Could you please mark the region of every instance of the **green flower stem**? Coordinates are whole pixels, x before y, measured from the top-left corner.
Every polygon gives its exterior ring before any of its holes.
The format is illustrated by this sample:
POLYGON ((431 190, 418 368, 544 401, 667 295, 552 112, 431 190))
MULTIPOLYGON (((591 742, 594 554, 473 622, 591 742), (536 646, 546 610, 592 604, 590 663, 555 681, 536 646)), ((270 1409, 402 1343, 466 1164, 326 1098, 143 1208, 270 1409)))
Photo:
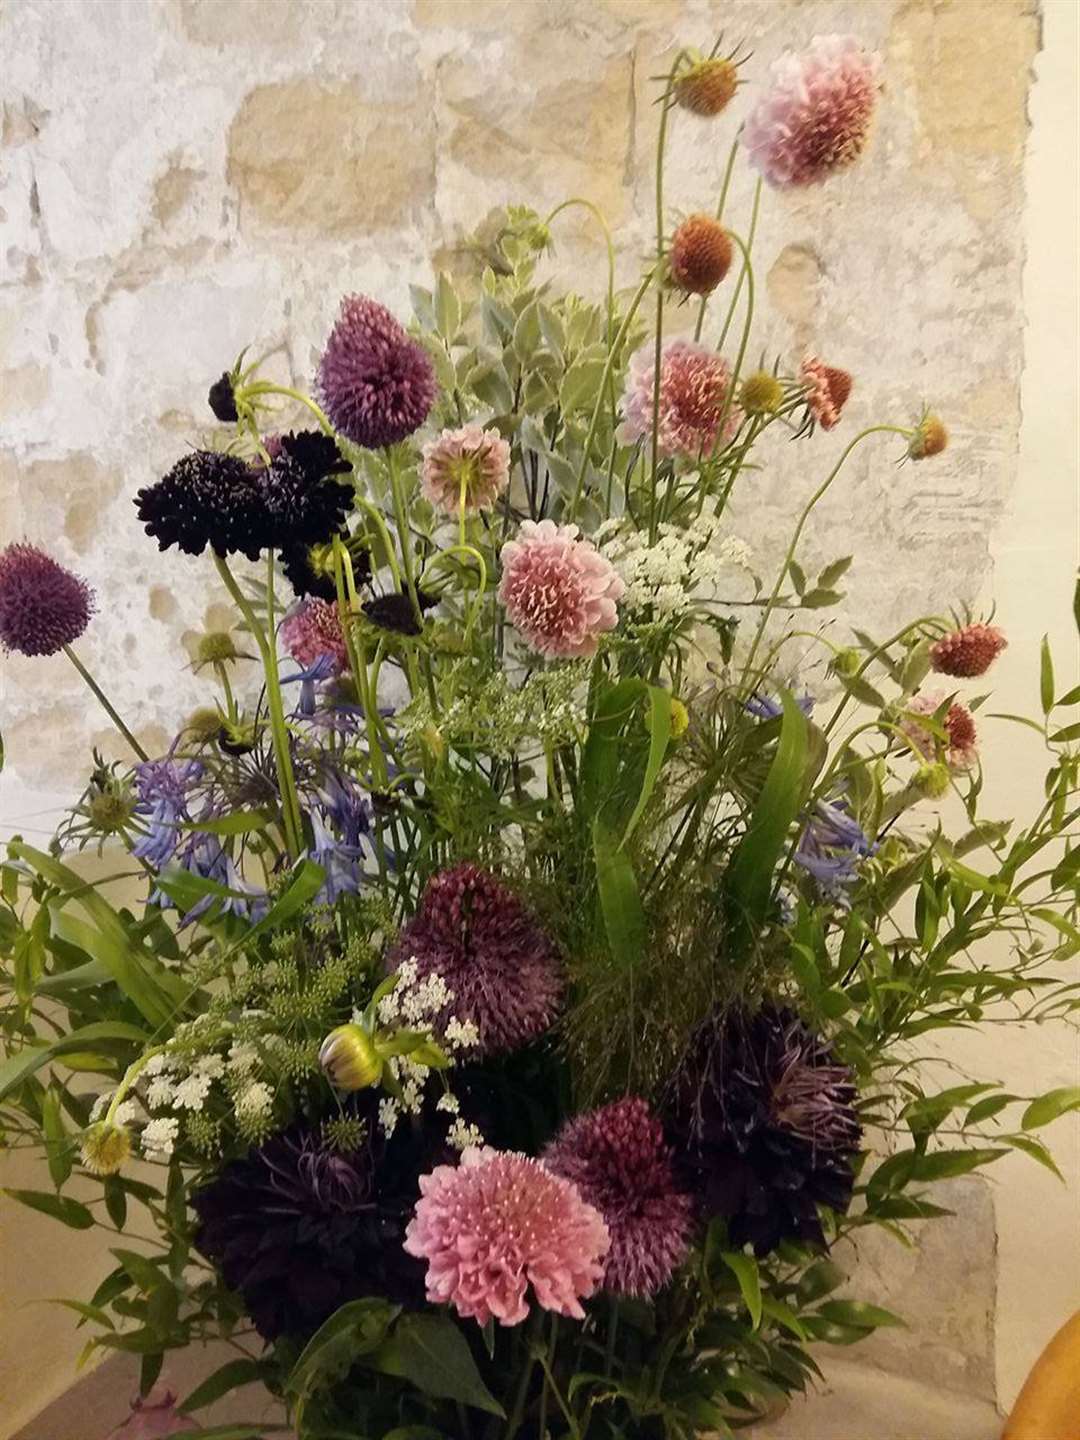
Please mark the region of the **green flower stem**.
MULTIPOLYGON (((722 220, 739 144, 738 134, 732 144, 726 166, 716 210, 715 217, 718 221, 722 220)), ((710 295, 706 295, 701 298, 694 334, 694 341, 699 343, 710 295)))
POLYGON ((465 543, 445 548, 433 559, 429 568, 433 571, 439 563, 453 555, 460 554, 474 558, 481 569, 476 598, 468 605, 466 623, 466 640, 471 632, 482 606, 487 587, 487 566, 482 554, 477 548, 465 543))
POLYGON ((164 1051, 165 1046, 156 1046, 145 1052, 128 1067, 120 1081, 103 1118, 105 1124, 111 1125, 114 1121, 115 1114, 134 1083, 151 1059, 164 1051))
POLYGON ((129 729, 88 670, 78 658, 70 646, 66 644, 62 647, 66 655, 100 703, 115 725, 141 761, 146 762, 150 758, 129 729))
POLYGON ((397 563, 394 546, 387 526, 383 516, 379 510, 370 500, 363 496, 357 495, 356 502, 370 517, 373 521, 377 532, 384 545, 388 562, 396 586, 400 591, 402 583, 401 571, 397 563))
POLYGON ((542 1312, 535 1307, 529 1321, 529 1328, 526 1340, 528 1351, 527 1363, 522 1365, 517 1389, 503 1440, 513 1440, 520 1429, 524 1416, 529 1386, 538 1357, 539 1339, 539 1329, 542 1322, 542 1312))
POLYGON ((298 859, 303 848, 300 812, 283 709, 277 662, 272 603, 273 556, 271 551, 268 556, 268 606, 269 637, 258 620, 232 574, 225 559, 215 553, 215 563, 223 582, 244 618, 260 652, 265 673, 267 701, 276 771, 281 795, 282 821, 287 850, 293 860, 298 859))
POLYGON ((313 414, 324 433, 333 438, 336 432, 328 417, 319 405, 307 395, 291 387, 278 385, 269 381, 261 381, 244 388, 240 398, 246 399, 257 396, 276 395, 291 399, 307 407, 313 414))
POLYGON ((831 486, 850 455, 863 440, 874 434, 887 433, 910 437, 911 429, 889 425, 879 425, 867 428, 854 437, 842 453, 839 460, 819 487, 812 495, 801 513, 782 565, 754 636, 743 672, 743 681, 752 673, 753 663, 770 618, 775 608, 804 528, 810 514, 831 486))
POLYGON ((581 197, 573 197, 562 202, 551 211, 544 223, 545 228, 550 227, 551 223, 561 212, 577 205, 589 211, 596 220, 603 233, 607 252, 608 277, 607 292, 607 339, 609 347, 611 346, 614 328, 615 250, 610 228, 601 210, 593 202, 581 197))
MULTIPOLYGON (((726 392, 724 405, 721 415, 716 444, 722 444, 724 431, 735 397, 748 343, 753 320, 755 297, 754 280, 749 246, 733 231, 728 231, 730 237, 738 246, 743 258, 743 267, 740 277, 740 284, 745 275, 747 282, 747 303, 740 346, 726 392)), ((728 330, 726 326, 717 349, 721 349, 728 330)), ((738 295, 737 289, 729 314, 730 321, 738 295)))
POLYGON ((235 721, 237 717, 237 710, 231 684, 228 677, 226 662, 215 661, 213 667, 223 688, 229 719, 235 721))
POLYGON ((739 246, 743 251, 744 263, 735 286, 723 328, 716 349, 721 350, 725 342, 741 292, 743 281, 746 277, 752 285, 752 275, 749 257, 752 248, 758 220, 762 183, 760 178, 756 184, 752 208, 750 225, 747 234, 746 246, 739 246))
POLYGON ((386 446, 385 453, 390 481, 395 520, 402 560, 406 587, 418 623, 423 626, 423 613, 418 600, 415 578, 413 548, 403 488, 393 446, 386 446))
MULTIPOLYGON (((908 634, 934 622, 938 617, 928 616, 910 623, 876 648, 866 657, 852 678, 856 680, 862 679, 872 664, 895 645, 903 641, 908 634)), ((841 697, 833 714, 825 726, 823 733, 827 736, 833 731, 851 697, 850 692, 846 691, 841 697)))

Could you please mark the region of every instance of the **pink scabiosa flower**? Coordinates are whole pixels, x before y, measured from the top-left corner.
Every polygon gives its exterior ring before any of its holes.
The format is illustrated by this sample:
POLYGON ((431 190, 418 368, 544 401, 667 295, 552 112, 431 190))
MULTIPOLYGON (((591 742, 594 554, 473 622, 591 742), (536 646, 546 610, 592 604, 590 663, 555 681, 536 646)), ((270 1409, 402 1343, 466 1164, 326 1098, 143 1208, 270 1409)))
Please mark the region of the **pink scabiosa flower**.
POLYGON ((465 1150, 457 1167, 441 1166, 419 1178, 421 1195, 406 1231, 405 1252, 428 1262, 426 1285, 429 1302, 452 1304, 460 1316, 485 1324, 494 1317, 504 1326, 518 1325, 529 1314, 528 1289, 542 1308, 580 1320, 585 1317, 580 1301, 592 1295, 603 1274, 603 1258, 609 1248, 609 1231, 598 1211, 582 1199, 575 1185, 551 1173, 538 1161, 519 1154, 472 1148, 465 1150))
MULTIPOLYGON (((945 713, 942 722, 946 737, 944 744, 946 764, 953 770, 966 770, 973 767, 977 759, 977 731, 972 713, 964 704, 954 701, 945 713)), ((939 743, 937 737, 914 717, 934 715, 946 701, 946 693, 942 691, 924 691, 913 697, 906 705, 907 718, 901 719, 901 729, 915 750, 929 759, 933 759, 939 743)))
POLYGON ((687 1252, 694 1202, 676 1183, 669 1149, 664 1142, 662 1126, 643 1099, 628 1097, 570 1120, 542 1157, 549 1169, 575 1184, 584 1200, 600 1211, 612 1237, 604 1271, 604 1287, 615 1293, 649 1299, 667 1284, 687 1252))
POLYGON ((510 445, 496 430, 485 430, 476 424, 469 424, 459 429, 444 429, 440 435, 423 446, 422 488, 426 497, 436 508, 449 515, 458 515, 463 497, 466 511, 472 513, 491 508, 509 483, 510 463, 510 445))
POLYGON ((744 141, 753 165, 772 186, 784 188, 818 183, 855 162, 866 147, 880 85, 881 57, 866 50, 853 36, 816 36, 806 51, 797 55, 789 53, 773 63, 771 85, 749 118, 744 131, 744 141))
POLYGON ((411 338, 386 307, 366 297, 353 295, 345 297, 317 369, 317 391, 330 419, 339 432, 357 445, 372 449, 394 444, 414 433, 426 419, 437 394, 434 367, 424 348, 411 338))
POLYGON ((558 525, 548 518, 539 522, 523 521, 515 539, 501 548, 502 579, 497 593, 511 623, 531 648, 550 658, 587 657, 596 653, 599 635, 615 628, 618 620, 617 603, 626 589, 609 560, 588 541, 579 539, 577 525, 558 525))
POLYGON ((980 623, 973 623, 948 633, 930 647, 931 667, 939 673, 958 678, 974 678, 984 675, 1008 643, 1000 628, 980 623))
POLYGON ((280 630, 282 642, 292 658, 305 668, 312 666, 322 655, 331 657, 336 673, 345 670, 347 663, 347 650, 337 605, 317 597, 310 597, 283 621, 280 630))
POLYGON ((476 866, 465 862, 438 873, 428 881, 415 916, 404 926, 387 959, 391 970, 410 958, 416 962, 419 978, 439 974, 455 997, 450 1008, 456 1020, 474 1023, 478 1036, 477 1051, 484 1056, 515 1050, 545 1032, 555 1019, 563 991, 563 968, 556 947, 524 904, 499 879, 476 866))
POLYGON ((843 408, 852 392, 853 380, 849 373, 836 367, 829 366, 816 357, 807 355, 801 364, 799 377, 806 390, 806 397, 808 418, 825 430, 831 430, 839 421, 843 408))
MULTIPOLYGON (((721 440, 731 439, 743 418, 736 404, 727 404, 731 373, 727 362, 714 352, 692 342, 679 339, 665 344, 661 357, 658 421, 658 448, 661 454, 694 460, 711 453, 721 440)), ((631 357, 622 404, 624 418, 617 437, 627 445, 652 436, 654 396, 654 347, 647 343, 631 357)))
POLYGON ((12 543, 0 552, 0 643, 6 651, 15 651, 27 656, 53 655, 84 633, 95 606, 93 593, 84 581, 35 546, 25 543, 12 543))

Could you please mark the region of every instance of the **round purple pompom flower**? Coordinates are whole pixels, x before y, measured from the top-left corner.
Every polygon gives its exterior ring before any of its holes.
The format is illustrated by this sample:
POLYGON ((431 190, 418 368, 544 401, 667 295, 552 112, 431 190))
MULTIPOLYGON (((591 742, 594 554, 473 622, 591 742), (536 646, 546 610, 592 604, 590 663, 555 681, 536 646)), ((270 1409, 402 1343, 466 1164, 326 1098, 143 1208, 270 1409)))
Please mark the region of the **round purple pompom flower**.
POLYGON ((617 1294, 649 1299, 667 1284, 686 1255, 693 1218, 693 1200, 676 1182, 670 1151, 664 1141, 662 1125, 642 1098, 628 1097, 570 1120, 542 1156, 548 1169, 577 1185, 583 1199, 600 1211, 612 1236, 604 1273, 604 1288, 617 1294))
POLYGON ((564 973, 555 945, 517 896, 491 874, 467 862, 436 874, 427 884, 417 914, 405 925, 388 957, 390 969, 415 959, 419 978, 438 973, 454 997, 447 1011, 458 1021, 475 1025, 478 1036, 477 1054, 491 1055, 515 1050, 545 1032, 555 1019, 562 993, 564 973))
POLYGON ((13 543, 0 552, 0 643, 6 651, 16 651, 28 656, 52 655, 77 639, 85 630, 94 607, 93 593, 86 583, 35 546, 24 543, 13 543))
POLYGON ((433 363, 421 345, 411 339, 387 308, 369 298, 355 295, 345 297, 318 367, 317 384, 318 395, 336 429, 355 444, 372 449, 394 444, 410 436, 423 424, 435 400, 437 388, 433 363))

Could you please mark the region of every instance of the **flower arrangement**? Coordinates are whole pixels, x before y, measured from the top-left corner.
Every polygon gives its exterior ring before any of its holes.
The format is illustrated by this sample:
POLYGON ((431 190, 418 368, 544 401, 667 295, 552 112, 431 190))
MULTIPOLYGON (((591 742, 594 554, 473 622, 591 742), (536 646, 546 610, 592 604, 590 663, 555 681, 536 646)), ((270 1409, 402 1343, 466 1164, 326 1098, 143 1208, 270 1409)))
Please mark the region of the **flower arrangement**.
POLYGON ((813 511, 856 448, 887 435, 920 464, 947 449, 946 427, 931 413, 856 433, 798 514, 780 572, 766 584, 729 522, 731 496, 780 436, 805 442, 843 424, 853 376, 815 355, 753 369, 753 237, 727 215, 728 179, 741 152, 770 187, 818 185, 857 162, 870 140, 881 62, 849 37, 821 37, 778 63, 735 141, 717 204, 670 227, 661 189, 666 148, 679 126, 722 126, 742 82, 738 56, 680 51, 660 89, 657 246, 634 292, 594 303, 537 278, 557 218, 511 208, 479 244, 476 280, 417 290, 410 329, 373 298, 346 297, 306 395, 240 359, 208 392, 220 432, 133 496, 142 525, 173 564, 212 564, 236 606, 235 630, 203 636, 197 660, 217 698, 178 723, 167 754, 148 756, 72 649, 95 610, 89 587, 30 542, 0 553, 0 641, 27 656, 66 651, 132 747, 134 764, 96 762, 83 794, 48 853, 14 839, 0 868, 0 953, 4 958, 0 1122, 7 1145, 43 1145, 53 1188, 8 1194, 76 1229, 101 1223, 121 1236, 97 1292, 73 1302, 89 1344, 141 1356, 140 1433, 198 1433, 198 1412, 235 1386, 261 1381, 299 1437, 474 1439, 728 1434, 813 1380, 815 1343, 850 1344, 898 1317, 847 1292, 830 1248, 868 1225, 898 1230, 941 1214, 926 1187, 1019 1150, 1054 1166, 1033 1130, 1080 1102, 1080 1092, 1019 1097, 978 1079, 927 1092, 917 1062, 929 1037, 954 1027, 1062 1017, 1080 1004, 1053 964, 1077 952, 1077 734, 1044 649, 1037 729, 1049 752, 1044 805, 1024 828, 980 814, 980 680, 1007 643, 989 620, 921 616, 889 638, 836 645, 812 613, 839 601, 849 555, 807 578, 796 555, 813 511), (168 1351, 221 1335, 240 1353, 186 1398, 152 1389, 168 1351), (144 893, 137 914, 115 899, 116 877, 86 885, 71 856, 92 843, 126 855, 144 893), (990 963, 985 942, 1004 935, 1011 953, 990 963))

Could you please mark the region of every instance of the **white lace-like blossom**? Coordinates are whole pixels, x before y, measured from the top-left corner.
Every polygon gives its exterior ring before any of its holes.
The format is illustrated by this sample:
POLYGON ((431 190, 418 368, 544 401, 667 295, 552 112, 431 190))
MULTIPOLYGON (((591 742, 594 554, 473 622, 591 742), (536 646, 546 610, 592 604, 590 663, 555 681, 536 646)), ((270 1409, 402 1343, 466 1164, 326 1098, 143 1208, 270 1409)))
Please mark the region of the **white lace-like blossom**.
POLYGON ((380 1127, 386 1137, 390 1139, 396 1127, 399 1113, 399 1108, 396 1101, 390 1097, 386 1097, 379 1102, 378 1111, 378 1118, 380 1127))
POLYGON ((455 1149, 461 1151, 471 1147, 483 1146, 484 1137, 477 1126, 458 1118, 450 1127, 447 1137, 448 1143, 455 1149))
POLYGON ((646 535, 635 529, 627 529, 618 521, 609 521, 600 526, 594 537, 612 562, 626 586, 624 608, 633 615, 649 610, 653 619, 672 619, 691 609, 695 602, 716 600, 718 588, 735 568, 748 569, 751 551, 743 541, 731 536, 719 537, 716 522, 704 516, 691 527, 684 528, 662 523, 656 543, 650 546, 646 535))
POLYGON ((239 1118, 260 1118, 270 1113, 273 1102, 273 1093, 269 1085, 260 1081, 252 1081, 237 1096, 235 1102, 235 1112, 239 1118))
POLYGON ((179 1135, 179 1121, 173 1117, 150 1120, 142 1131, 140 1142, 144 1155, 149 1159, 168 1160, 171 1156, 179 1135))
POLYGON ((185 1109, 195 1112, 202 1111, 212 1083, 211 1075, 194 1073, 175 1083, 171 1104, 174 1109, 185 1109))
POLYGON ((152 1109, 165 1108, 173 1104, 175 1091, 173 1081, 166 1075, 159 1075, 151 1080, 146 1093, 146 1102, 148 1107, 152 1109))
POLYGON ((230 1074, 238 1078, 243 1077, 256 1067, 260 1058, 258 1048, 250 1042, 234 1042, 230 1047, 228 1054, 227 1068, 230 1074))

